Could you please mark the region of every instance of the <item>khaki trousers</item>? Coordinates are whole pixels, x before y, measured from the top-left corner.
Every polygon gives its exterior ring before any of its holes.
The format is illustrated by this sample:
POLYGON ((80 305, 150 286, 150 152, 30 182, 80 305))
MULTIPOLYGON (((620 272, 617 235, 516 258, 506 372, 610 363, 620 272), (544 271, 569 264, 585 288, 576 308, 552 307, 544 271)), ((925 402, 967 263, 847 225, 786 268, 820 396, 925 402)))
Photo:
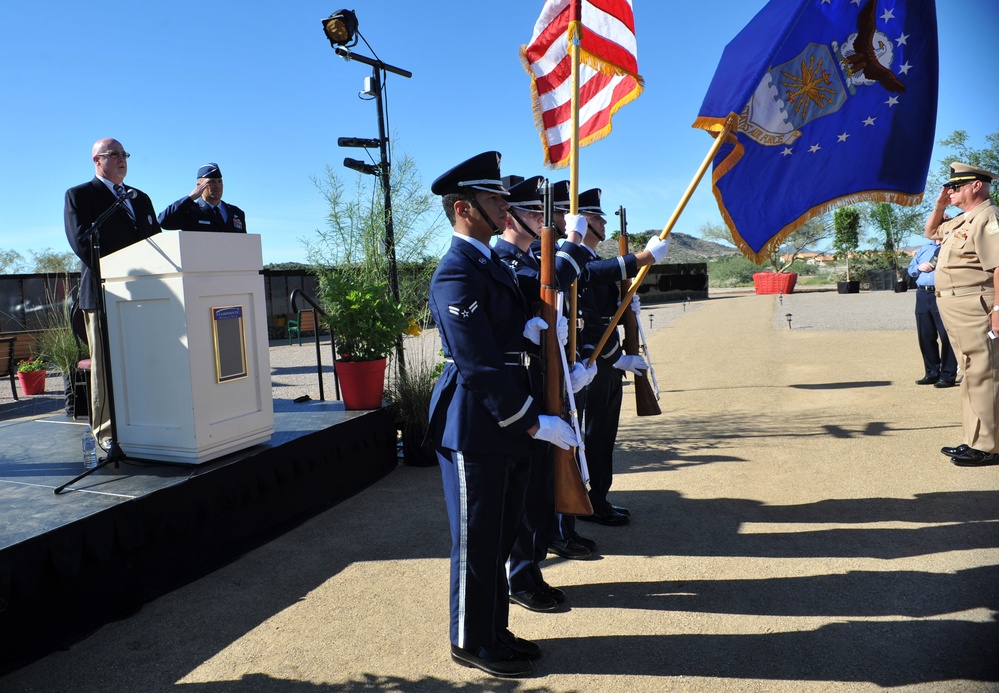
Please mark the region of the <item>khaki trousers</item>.
POLYGON ((97 311, 87 310, 84 314, 91 359, 91 373, 90 377, 91 391, 91 427, 94 435, 99 443, 106 437, 110 437, 110 409, 107 402, 105 380, 103 364, 103 346, 100 334, 100 323, 97 311))
POLYGON ((960 388, 964 442, 972 448, 988 453, 999 452, 997 411, 999 413, 999 340, 991 340, 988 336, 992 306, 992 290, 988 292, 961 296, 947 295, 945 291, 938 297, 937 305, 958 360, 963 379, 960 388))

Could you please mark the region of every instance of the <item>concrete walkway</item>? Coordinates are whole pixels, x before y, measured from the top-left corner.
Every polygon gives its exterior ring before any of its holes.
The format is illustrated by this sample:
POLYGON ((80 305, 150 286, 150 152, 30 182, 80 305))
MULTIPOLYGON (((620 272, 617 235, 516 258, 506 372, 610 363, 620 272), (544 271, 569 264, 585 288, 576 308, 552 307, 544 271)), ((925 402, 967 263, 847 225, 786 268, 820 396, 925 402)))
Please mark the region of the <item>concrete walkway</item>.
POLYGON ((821 691, 834 690, 999 691, 999 467, 972 469, 953 467, 938 448, 961 442, 958 390, 915 386, 923 372, 912 326, 912 295, 815 293, 782 297, 739 294, 642 311, 655 319, 651 345, 662 395, 663 417, 638 419, 626 386, 612 500, 633 510, 630 526, 611 528, 579 523, 602 549, 595 561, 548 561, 545 578, 566 590, 571 609, 540 615, 512 606, 511 629, 544 648, 533 678, 504 682, 452 664, 447 654, 448 531, 438 469, 401 467, 382 482, 205 578, 161 598, 130 618, 104 627, 83 642, 0 679, 2 691, 157 691, 178 687, 209 691, 473 691, 821 691))

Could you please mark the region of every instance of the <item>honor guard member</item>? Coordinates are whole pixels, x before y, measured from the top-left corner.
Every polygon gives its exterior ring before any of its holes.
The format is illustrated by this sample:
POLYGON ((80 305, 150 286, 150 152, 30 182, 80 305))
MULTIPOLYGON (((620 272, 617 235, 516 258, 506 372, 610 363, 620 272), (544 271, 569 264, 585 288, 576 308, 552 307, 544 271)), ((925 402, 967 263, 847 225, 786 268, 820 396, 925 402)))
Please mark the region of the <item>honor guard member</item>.
POLYGON ((430 283, 429 305, 441 339, 446 365, 431 397, 429 430, 439 459, 452 539, 450 579, 450 635, 452 659, 463 666, 475 667, 496 676, 521 676, 531 673, 530 660, 542 654, 537 644, 518 638, 508 631, 509 599, 506 562, 523 515, 526 484, 530 471, 532 438, 546 440, 567 449, 577 443, 573 429, 558 417, 544 415, 531 390, 527 367, 527 348, 540 342, 540 331, 548 325, 531 315, 529 302, 520 289, 515 274, 500 262, 487 243, 504 228, 508 206, 501 182, 499 152, 486 152, 463 162, 438 178, 430 188, 439 195, 454 232, 451 246, 439 263, 430 283))
POLYGON ((196 186, 191 193, 172 204, 160 213, 158 220, 163 229, 173 230, 217 232, 246 233, 245 214, 241 209, 222 200, 223 188, 222 174, 217 164, 209 163, 199 167, 196 186))
POLYGON ((964 375, 960 386, 964 442, 960 445, 941 449, 957 466, 982 466, 999 464, 999 372, 999 343, 995 340, 999 331, 999 210, 990 197, 990 185, 997 175, 981 168, 954 161, 950 168, 950 177, 939 195, 925 227, 925 237, 941 241, 935 276, 937 305, 955 352, 960 354, 959 366, 964 375), (963 211, 951 220, 944 220, 944 213, 949 205, 957 207, 963 211))
MULTIPOLYGON (((622 403, 622 378, 625 372, 637 373, 649 369, 643 357, 624 353, 617 330, 615 329, 596 360, 597 374, 587 389, 584 412, 584 438, 590 477, 590 499, 595 513, 578 519, 611 526, 627 524, 630 519, 630 511, 619 506, 612 506, 607 499, 613 476, 613 457, 622 403)), ((588 222, 590 230, 584 241, 594 254, 594 259, 585 266, 580 278, 580 308, 583 314, 582 353, 587 360, 618 309, 619 301, 619 281, 636 276, 641 267, 659 262, 665 257, 669 244, 654 234, 643 251, 603 260, 596 259, 596 246, 606 235, 604 213, 600 206, 601 190, 596 188, 580 193, 579 209, 588 222)), ((637 300, 632 303, 637 311, 637 300)))
POLYGON ((128 169, 127 160, 130 156, 120 142, 110 137, 96 141, 92 148, 92 158, 95 168, 95 176, 91 181, 68 189, 65 196, 64 215, 65 232, 70 245, 81 261, 79 308, 83 310, 91 354, 91 427, 97 440, 101 441, 110 434, 110 412, 107 406, 99 316, 97 312, 99 287, 91 265, 94 238, 86 235, 93 222, 115 203, 117 198, 125 198, 121 206, 100 227, 99 236, 100 256, 103 257, 160 232, 151 200, 144 192, 122 185, 128 169))
MULTIPOLYGON (((531 471, 528 479, 524 515, 508 561, 508 577, 510 589, 510 601, 533 611, 552 611, 567 599, 563 591, 548 584, 543 577, 540 564, 547 556, 555 515, 554 466, 550 458, 551 446, 546 441, 533 441, 531 453, 531 471)), ((540 260, 532 249, 532 242, 539 240, 544 217, 541 189, 545 182, 544 176, 534 176, 511 186, 507 200, 509 210, 503 235, 494 243, 494 250, 502 261, 518 275, 519 285, 532 304, 540 303, 540 260)), ((572 229, 555 255, 555 277, 558 290, 566 290, 577 277, 581 266, 591 257, 590 252, 577 244, 583 239, 577 228, 585 233, 586 223, 580 215, 570 215, 566 225, 572 229)), ((538 401, 543 401, 544 376, 540 359, 531 358, 529 368, 533 394, 538 401)), ((570 386, 578 392, 595 372, 595 366, 589 374, 583 365, 577 362, 570 374, 570 386)), ((548 367, 561 368, 561 364, 552 364, 548 367)))

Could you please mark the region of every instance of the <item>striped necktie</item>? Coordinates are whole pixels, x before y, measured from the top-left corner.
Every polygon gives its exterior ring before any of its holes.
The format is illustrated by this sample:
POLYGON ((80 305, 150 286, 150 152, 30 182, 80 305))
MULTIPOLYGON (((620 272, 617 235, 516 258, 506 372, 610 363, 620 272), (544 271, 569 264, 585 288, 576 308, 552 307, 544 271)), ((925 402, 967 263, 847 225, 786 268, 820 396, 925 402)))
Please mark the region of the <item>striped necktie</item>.
MULTIPOLYGON (((132 221, 135 221, 134 213, 127 200, 123 200, 121 207, 126 211, 132 221)), ((119 199, 123 199, 125 195, 125 191, 124 186, 120 184, 116 184, 114 187, 114 192, 119 199)))

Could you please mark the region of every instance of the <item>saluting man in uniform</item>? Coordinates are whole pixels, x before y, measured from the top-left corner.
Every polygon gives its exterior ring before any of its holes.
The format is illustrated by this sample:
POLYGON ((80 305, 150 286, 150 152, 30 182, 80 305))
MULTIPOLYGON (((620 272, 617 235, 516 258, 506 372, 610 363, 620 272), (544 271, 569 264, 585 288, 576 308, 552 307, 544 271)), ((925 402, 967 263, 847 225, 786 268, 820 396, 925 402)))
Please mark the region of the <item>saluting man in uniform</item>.
POLYGON ((222 174, 217 164, 209 163, 200 167, 197 173, 196 186, 190 194, 175 202, 161 212, 158 219, 162 229, 191 231, 214 232, 246 233, 245 213, 235 205, 222 201, 223 187, 222 174))
MULTIPOLYGON (((538 644, 516 637, 508 630, 509 602, 506 562, 523 515, 525 491, 531 463, 531 438, 545 440, 566 449, 578 443, 573 429, 559 417, 545 415, 531 393, 526 350, 540 342, 540 332, 548 326, 539 318, 532 318, 530 304, 519 287, 516 275, 502 263, 487 244, 504 227, 508 206, 501 180, 499 152, 486 152, 463 162, 438 178, 430 188, 442 198, 444 210, 455 231, 450 248, 439 263, 430 284, 429 307, 437 324, 446 364, 430 400, 430 430, 440 465, 452 539, 450 581, 450 627, 451 657, 455 662, 498 676, 525 676, 532 671, 530 660, 542 654, 538 644)), ((567 322, 558 331, 567 336, 567 322)))
MULTIPOLYGON (((510 588, 510 601, 536 612, 553 611, 566 600, 565 592, 545 582, 539 563, 546 559, 555 517, 554 463, 551 457, 551 447, 545 440, 532 443, 532 462, 527 487, 524 516, 508 560, 508 576, 510 588)), ((544 176, 533 176, 510 187, 507 201, 510 206, 503 235, 495 241, 494 248, 501 261, 517 273, 519 286, 533 304, 540 303, 540 259, 532 248, 532 243, 538 240, 544 219, 541 186, 545 184, 544 176)), ((555 254, 555 278, 558 289, 564 291, 570 286, 591 256, 588 250, 578 244, 586 233, 586 220, 580 215, 566 215, 564 224, 569 234, 555 254)), ((596 370, 595 366, 588 371, 578 360, 570 373, 570 385, 575 393, 587 384, 596 370)), ((543 400, 544 375, 539 359, 530 359, 530 373, 533 392, 537 400, 543 400)), ((560 363, 548 366, 561 369, 560 363)))
POLYGON ((957 466, 982 466, 999 464, 999 344, 994 337, 999 334, 999 210, 990 197, 990 185, 996 174, 968 164, 953 162, 950 169, 950 178, 935 202, 934 209, 925 226, 925 237, 941 240, 935 280, 938 308, 955 351, 960 354, 960 365, 964 376, 960 387, 964 441, 961 445, 941 449, 957 466), (964 212, 952 219, 944 220, 944 213, 948 206, 956 206, 964 212))

